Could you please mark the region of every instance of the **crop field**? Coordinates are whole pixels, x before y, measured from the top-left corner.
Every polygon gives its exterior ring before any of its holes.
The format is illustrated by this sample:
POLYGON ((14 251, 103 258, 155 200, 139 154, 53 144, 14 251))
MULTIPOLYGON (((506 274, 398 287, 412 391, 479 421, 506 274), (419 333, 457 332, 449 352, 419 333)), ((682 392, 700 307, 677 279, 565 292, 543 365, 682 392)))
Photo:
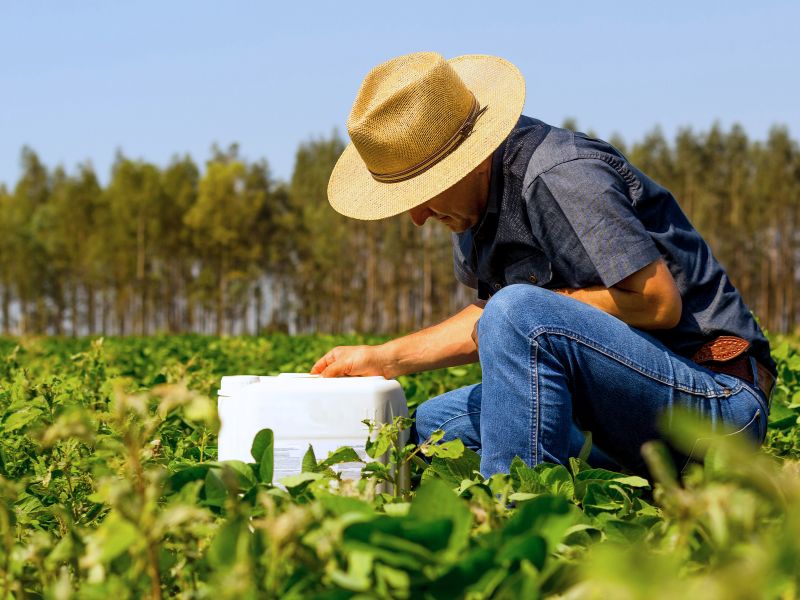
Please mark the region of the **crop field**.
MULTIPOLYGON (((655 480, 593 468, 577 456, 567 466, 544 464, 532 469, 515 460, 510 473, 485 480, 477 473, 478 456, 457 442, 441 444, 433 438, 419 447, 396 445, 399 430, 411 424, 402 420, 378 430, 367 448, 374 457, 388 452, 390 463, 408 462, 412 473, 412 491, 379 492, 393 471, 371 462, 358 481, 340 480, 333 465, 353 460, 353 452, 343 448, 327 457, 306 453, 302 473, 274 482, 271 432, 265 429, 255 438, 252 463, 216 462, 216 391, 221 375, 307 371, 317 358, 333 345, 381 341, 370 337, 274 336, 253 338, 182 336, 140 338, 0 340, 0 600, 26 598, 291 598, 295 599, 400 598, 797 598, 800 594, 800 350, 791 339, 771 339, 781 378, 774 399, 767 442, 760 453, 720 436, 715 439, 704 466, 695 465, 679 479, 660 444, 653 443, 643 448, 655 480)), ((400 378, 411 408, 441 392, 480 380, 479 367, 469 366, 400 378)), ((686 421, 674 441, 697 438, 699 424, 686 421)))

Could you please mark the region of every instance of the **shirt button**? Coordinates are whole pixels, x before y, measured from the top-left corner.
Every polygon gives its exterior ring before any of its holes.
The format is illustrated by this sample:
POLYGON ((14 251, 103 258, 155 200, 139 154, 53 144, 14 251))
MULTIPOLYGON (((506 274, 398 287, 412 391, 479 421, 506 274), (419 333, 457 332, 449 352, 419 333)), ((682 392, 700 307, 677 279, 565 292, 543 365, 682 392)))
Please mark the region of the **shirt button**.
POLYGON ((534 284, 538 283, 538 279, 536 275, 535 274, 531 274, 529 277, 530 282, 534 284))
POLYGON ((502 284, 498 283, 495 283, 493 287, 494 287, 495 290, 500 290, 502 288, 502 284))

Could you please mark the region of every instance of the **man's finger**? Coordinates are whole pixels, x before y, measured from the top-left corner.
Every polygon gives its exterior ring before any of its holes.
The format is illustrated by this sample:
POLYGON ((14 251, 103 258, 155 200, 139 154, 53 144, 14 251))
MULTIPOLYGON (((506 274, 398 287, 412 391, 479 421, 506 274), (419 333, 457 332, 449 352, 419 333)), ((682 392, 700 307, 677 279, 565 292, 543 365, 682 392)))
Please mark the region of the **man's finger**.
POLYGON ((321 377, 336 377, 346 375, 345 368, 345 364, 341 361, 332 361, 321 373, 321 377))
POLYGON ((315 363, 310 372, 312 374, 318 374, 324 371, 326 367, 336 361, 333 359, 332 352, 329 352, 326 354, 315 363))

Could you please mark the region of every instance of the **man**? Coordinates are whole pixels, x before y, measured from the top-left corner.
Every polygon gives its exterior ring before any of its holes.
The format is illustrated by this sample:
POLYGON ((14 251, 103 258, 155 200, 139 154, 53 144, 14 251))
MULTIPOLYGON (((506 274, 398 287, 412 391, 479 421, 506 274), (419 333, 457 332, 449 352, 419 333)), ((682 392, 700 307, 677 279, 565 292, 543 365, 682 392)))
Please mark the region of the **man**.
MULTIPOLYGON (((422 440, 439 427, 481 453, 481 473, 507 472, 515 455, 531 465, 544 461, 563 463, 580 451, 584 430, 592 431, 595 448, 588 462, 645 472, 640 445, 659 436, 660 418, 681 407, 753 441, 763 442, 775 369, 766 339, 710 250, 668 192, 630 164, 624 156, 607 143, 521 115, 525 83, 516 67, 497 57, 472 55, 446 60, 435 52, 404 55, 375 67, 364 80, 347 123, 352 143, 338 160, 328 185, 329 202, 340 213, 359 219, 378 219, 407 212, 417 226, 434 217, 452 231, 457 279, 477 290, 478 300, 440 324, 378 346, 334 347, 311 370, 326 376, 399 375, 481 360, 483 382, 446 393, 421 404, 416 413, 416 435, 422 440)), ((679 468, 694 457, 681 455, 679 468)))

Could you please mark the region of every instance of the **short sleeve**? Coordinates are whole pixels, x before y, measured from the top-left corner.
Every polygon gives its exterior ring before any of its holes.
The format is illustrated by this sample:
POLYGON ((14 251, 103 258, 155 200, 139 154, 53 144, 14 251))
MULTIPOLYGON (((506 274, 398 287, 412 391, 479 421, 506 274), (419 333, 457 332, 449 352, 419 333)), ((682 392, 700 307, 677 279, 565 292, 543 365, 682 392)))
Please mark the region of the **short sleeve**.
POLYGON ((659 258, 660 254, 652 238, 637 215, 628 193, 628 186, 617 171, 603 160, 582 158, 559 164, 540 175, 527 202, 529 216, 532 222, 540 221, 543 225, 541 242, 553 254, 572 252, 573 256, 559 256, 559 262, 588 261, 591 265, 575 265, 577 270, 593 270, 605 287, 610 287, 659 258), (577 239, 577 249, 564 242, 569 239, 577 239))

